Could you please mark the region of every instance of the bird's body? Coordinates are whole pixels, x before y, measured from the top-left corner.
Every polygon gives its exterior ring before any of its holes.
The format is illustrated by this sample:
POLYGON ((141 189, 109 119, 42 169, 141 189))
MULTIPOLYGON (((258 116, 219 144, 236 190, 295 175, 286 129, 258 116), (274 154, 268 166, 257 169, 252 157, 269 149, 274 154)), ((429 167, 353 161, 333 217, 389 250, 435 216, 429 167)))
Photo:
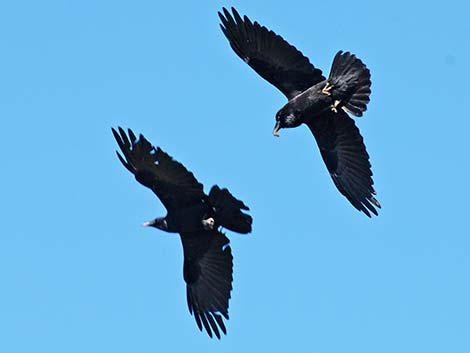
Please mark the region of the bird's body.
POLYGON ((294 114, 302 124, 314 119, 318 115, 322 114, 326 110, 330 109, 334 104, 335 100, 332 95, 320 94, 326 85, 326 81, 319 82, 321 83, 316 84, 305 91, 297 95, 290 100, 278 111, 277 115, 290 114, 294 114))
POLYGON ((181 233, 199 231, 207 228, 203 224, 204 220, 210 219, 212 213, 214 213, 209 205, 202 203, 202 204, 190 207, 179 211, 173 212, 168 214, 166 218, 168 222, 169 229, 173 229, 174 232, 181 233))
POLYGON ((203 187, 185 167, 159 148, 153 147, 141 134, 138 140, 130 128, 127 133, 119 127, 119 132, 111 129, 124 157, 117 153, 119 160, 135 177, 138 182, 151 189, 162 202, 167 210, 166 217, 158 217, 143 224, 171 233, 179 233, 182 242, 184 255, 183 276, 187 286, 187 297, 189 312, 193 314, 200 330, 204 327, 211 338, 213 333, 220 339, 220 331, 227 333, 222 317, 228 319, 228 303, 232 286, 232 256, 228 238, 219 230, 221 226, 239 233, 251 233, 252 218, 241 210, 250 210, 242 201, 238 200, 226 189, 221 189, 215 184, 207 196, 204 192, 203 187))
POLYGON ((213 212, 208 204, 202 203, 200 204, 181 209, 169 211, 165 217, 161 217, 154 219, 155 223, 150 222, 146 222, 145 225, 153 226, 167 232, 174 233, 194 232, 206 229, 203 222, 205 220, 210 219, 211 215, 213 212))
POLYGON ((273 132, 275 136, 279 136, 279 130, 283 128, 292 128, 306 124, 316 139, 320 152, 334 183, 338 189, 351 203, 354 207, 370 217, 371 213, 378 215, 375 207, 380 208, 380 203, 376 200, 368 154, 359 131, 347 113, 360 117, 366 109, 369 101, 371 83, 369 70, 356 56, 348 52, 339 51, 334 58, 329 77, 325 78, 320 70, 314 67, 304 55, 280 36, 256 22, 252 22, 247 16, 241 17, 233 7, 232 14, 225 8, 219 15, 222 30, 236 54, 263 78, 275 86, 287 97, 288 101, 276 114, 276 124, 273 132))

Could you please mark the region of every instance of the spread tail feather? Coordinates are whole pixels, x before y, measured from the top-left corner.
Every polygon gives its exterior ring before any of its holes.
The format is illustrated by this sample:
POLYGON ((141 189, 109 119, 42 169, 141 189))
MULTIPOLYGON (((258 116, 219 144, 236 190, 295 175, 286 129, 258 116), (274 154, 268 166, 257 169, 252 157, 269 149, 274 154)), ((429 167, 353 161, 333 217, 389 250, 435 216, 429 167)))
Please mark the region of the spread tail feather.
POLYGON ((252 226, 252 217, 241 211, 250 209, 241 201, 237 199, 226 189, 221 189, 216 185, 214 185, 209 192, 209 201, 215 211, 217 222, 225 228, 240 233, 245 234, 251 232, 252 226))
POLYGON ((360 117, 367 108, 371 91, 371 87, 370 72, 363 62, 354 55, 349 52, 339 51, 336 55, 333 62, 328 82, 334 89, 332 92, 334 98, 340 101, 342 107, 356 117, 360 117))

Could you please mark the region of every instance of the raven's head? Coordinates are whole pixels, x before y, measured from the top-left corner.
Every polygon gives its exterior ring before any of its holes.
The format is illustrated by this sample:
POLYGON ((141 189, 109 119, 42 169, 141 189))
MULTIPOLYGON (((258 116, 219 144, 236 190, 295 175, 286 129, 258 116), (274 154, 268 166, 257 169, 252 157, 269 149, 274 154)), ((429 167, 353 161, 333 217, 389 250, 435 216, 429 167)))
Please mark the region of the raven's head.
POLYGON ((276 117, 276 122, 273 133, 274 136, 279 137, 279 130, 282 128, 292 128, 300 126, 302 122, 294 110, 287 104, 277 112, 276 117))
POLYGON ((168 225, 165 217, 160 217, 153 220, 146 222, 143 223, 142 226, 149 226, 157 228, 166 231, 164 230, 168 230, 168 225))

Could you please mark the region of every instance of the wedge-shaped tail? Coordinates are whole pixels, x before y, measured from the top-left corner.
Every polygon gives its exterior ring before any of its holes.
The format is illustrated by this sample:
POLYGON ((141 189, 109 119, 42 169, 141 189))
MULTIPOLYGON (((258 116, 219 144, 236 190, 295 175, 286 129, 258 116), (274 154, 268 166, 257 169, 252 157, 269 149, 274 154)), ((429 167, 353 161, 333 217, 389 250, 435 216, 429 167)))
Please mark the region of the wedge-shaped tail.
POLYGON ((216 218, 221 226, 232 231, 244 234, 251 232, 252 226, 252 217, 242 212, 242 210, 249 210, 249 208, 241 201, 237 199, 226 189, 221 189, 216 185, 214 185, 209 192, 209 201, 215 210, 216 218))
POLYGON ((341 105, 349 112, 359 118, 367 108, 371 91, 371 87, 370 72, 363 62, 354 55, 348 52, 339 51, 336 55, 333 62, 328 82, 333 88, 332 93, 334 98, 340 101, 341 105))

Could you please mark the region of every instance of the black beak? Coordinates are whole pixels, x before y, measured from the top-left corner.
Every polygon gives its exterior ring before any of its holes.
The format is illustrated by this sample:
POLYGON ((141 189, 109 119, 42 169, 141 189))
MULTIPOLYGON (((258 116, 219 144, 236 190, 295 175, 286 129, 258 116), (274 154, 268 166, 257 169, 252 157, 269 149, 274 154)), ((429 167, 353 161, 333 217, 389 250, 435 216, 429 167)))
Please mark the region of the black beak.
POLYGON ((278 122, 277 120, 273 131, 273 135, 277 137, 281 136, 279 134, 279 130, 281 129, 280 125, 280 121, 278 119, 278 122))

